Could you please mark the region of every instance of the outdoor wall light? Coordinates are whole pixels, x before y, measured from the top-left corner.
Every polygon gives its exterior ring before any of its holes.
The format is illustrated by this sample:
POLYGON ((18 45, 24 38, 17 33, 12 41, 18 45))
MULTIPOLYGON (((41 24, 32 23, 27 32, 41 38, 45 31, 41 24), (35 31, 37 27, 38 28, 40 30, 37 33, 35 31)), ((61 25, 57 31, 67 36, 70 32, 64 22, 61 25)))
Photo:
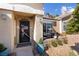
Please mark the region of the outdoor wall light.
POLYGON ((0 14, 0 18, 3 20, 7 20, 6 14, 0 14))

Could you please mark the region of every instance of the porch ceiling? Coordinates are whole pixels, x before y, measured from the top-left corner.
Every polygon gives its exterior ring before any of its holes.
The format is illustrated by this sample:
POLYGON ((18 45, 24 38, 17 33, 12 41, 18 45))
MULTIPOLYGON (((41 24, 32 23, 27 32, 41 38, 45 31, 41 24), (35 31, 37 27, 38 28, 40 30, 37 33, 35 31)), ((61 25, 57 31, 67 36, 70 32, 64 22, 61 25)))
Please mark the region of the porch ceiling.
POLYGON ((15 16, 16 15, 28 17, 32 17, 36 15, 29 13, 18 12, 14 11, 15 16))
MULTIPOLYGON (((12 11, 13 13, 13 14, 26 17, 32 17, 36 15, 37 14, 27 13, 16 11, 12 11)), ((0 8, 0 12, 5 11, 3 12, 7 11, 8 12, 12 10, 1 9, 0 8)))

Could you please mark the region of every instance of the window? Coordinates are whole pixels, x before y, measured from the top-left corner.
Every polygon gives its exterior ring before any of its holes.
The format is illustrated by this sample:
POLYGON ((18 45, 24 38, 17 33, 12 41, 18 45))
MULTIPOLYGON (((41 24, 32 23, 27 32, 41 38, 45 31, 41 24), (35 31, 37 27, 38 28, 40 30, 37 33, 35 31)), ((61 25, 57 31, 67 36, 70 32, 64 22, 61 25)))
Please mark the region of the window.
POLYGON ((51 36, 52 30, 52 23, 44 23, 43 26, 43 35, 46 36, 51 36))
POLYGON ((67 22, 63 21, 62 24, 63 27, 62 28, 63 32, 67 31, 66 30, 66 28, 67 22))
POLYGON ((51 33, 52 31, 52 24, 50 23, 44 23, 43 25, 43 29, 44 33, 51 33))

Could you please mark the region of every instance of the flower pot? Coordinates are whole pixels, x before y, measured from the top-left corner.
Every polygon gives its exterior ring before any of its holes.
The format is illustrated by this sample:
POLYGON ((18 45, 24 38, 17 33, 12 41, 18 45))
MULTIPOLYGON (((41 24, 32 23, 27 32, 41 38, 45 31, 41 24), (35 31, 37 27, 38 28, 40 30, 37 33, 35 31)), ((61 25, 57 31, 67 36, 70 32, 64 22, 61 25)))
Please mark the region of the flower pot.
POLYGON ((3 50, 5 51, 0 51, 0 56, 8 56, 9 52, 8 49, 3 50))
POLYGON ((44 45, 42 44, 37 44, 37 47, 36 47, 39 54, 43 54, 44 52, 44 45))

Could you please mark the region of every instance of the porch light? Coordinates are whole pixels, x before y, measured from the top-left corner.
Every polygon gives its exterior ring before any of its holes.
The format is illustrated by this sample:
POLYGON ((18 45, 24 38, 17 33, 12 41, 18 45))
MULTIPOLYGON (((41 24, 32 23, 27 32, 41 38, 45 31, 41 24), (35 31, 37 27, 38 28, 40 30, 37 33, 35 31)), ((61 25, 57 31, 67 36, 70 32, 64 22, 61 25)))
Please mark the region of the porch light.
POLYGON ((0 14, 0 18, 3 20, 7 20, 7 18, 6 14, 0 14))

